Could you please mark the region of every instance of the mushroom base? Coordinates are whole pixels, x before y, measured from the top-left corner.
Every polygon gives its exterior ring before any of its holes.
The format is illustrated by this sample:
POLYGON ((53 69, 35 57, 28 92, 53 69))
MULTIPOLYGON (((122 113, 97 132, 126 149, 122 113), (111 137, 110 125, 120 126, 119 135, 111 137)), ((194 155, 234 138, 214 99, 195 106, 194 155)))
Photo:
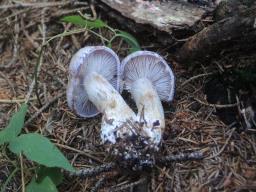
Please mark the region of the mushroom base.
POLYGON ((132 134, 134 135, 130 136, 129 136, 125 138, 118 138, 115 144, 106 144, 107 151, 115 158, 120 167, 127 169, 134 170, 132 171, 144 170, 148 168, 150 168, 154 166, 156 162, 155 159, 155 155, 157 154, 159 147, 154 144, 150 144, 149 142, 149 138, 144 137, 144 136, 132 134))

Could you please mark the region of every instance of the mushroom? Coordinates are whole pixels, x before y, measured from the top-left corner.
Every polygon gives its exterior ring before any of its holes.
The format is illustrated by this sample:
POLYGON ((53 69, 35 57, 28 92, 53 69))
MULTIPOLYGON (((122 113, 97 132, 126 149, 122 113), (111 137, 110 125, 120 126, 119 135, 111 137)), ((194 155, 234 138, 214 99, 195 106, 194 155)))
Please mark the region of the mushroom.
POLYGON ((171 69, 164 59, 159 55, 153 52, 147 51, 138 51, 131 54, 124 59, 121 64, 121 68, 124 84, 124 89, 128 90, 131 94, 136 103, 138 110, 137 117, 137 121, 139 121, 142 126, 142 129, 152 147, 158 150, 158 146, 161 141, 163 132, 165 128, 164 110, 160 100, 167 101, 172 101, 174 95, 175 87, 175 78, 173 73, 171 69))
POLYGON ((98 73, 103 76, 106 80, 110 82, 115 89, 119 91, 119 79, 118 71, 120 71, 120 62, 118 57, 115 52, 108 48, 103 46, 88 46, 79 50, 72 58, 69 67, 69 83, 67 89, 67 98, 68 106, 77 113, 80 117, 91 117, 96 116, 99 112, 93 103, 89 100, 88 95, 83 86, 84 72, 80 70, 87 68, 98 73), (81 67, 83 64, 83 68, 81 67))
POLYGON ((103 143, 107 142, 112 144, 116 143, 117 138, 122 138, 133 134, 132 130, 128 129, 124 126, 127 121, 132 121, 136 119, 136 115, 125 102, 119 93, 120 89, 119 87, 120 71, 120 63, 116 54, 109 48, 102 46, 93 46, 80 49, 73 57, 69 67, 69 72, 70 76, 67 91, 67 99, 69 107, 75 111, 79 115, 83 117, 91 117, 97 115, 99 112, 103 114, 101 128, 101 136, 103 143))

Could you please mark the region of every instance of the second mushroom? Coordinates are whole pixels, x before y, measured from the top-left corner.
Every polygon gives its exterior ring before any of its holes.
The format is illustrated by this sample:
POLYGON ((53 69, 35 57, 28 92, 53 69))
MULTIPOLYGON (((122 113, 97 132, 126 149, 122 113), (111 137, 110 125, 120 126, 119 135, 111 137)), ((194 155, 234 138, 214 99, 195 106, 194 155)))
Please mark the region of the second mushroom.
POLYGON ((124 89, 127 89, 131 94, 136 103, 137 109, 138 107, 137 121, 139 121, 142 127, 143 132, 148 139, 149 137, 149 145, 157 150, 158 146, 161 141, 165 126, 164 111, 160 100, 167 101, 172 101, 174 95, 175 85, 175 79, 173 73, 171 69, 164 59, 159 55, 153 52, 147 51, 138 51, 131 54, 124 59, 121 64, 124 84, 124 89))

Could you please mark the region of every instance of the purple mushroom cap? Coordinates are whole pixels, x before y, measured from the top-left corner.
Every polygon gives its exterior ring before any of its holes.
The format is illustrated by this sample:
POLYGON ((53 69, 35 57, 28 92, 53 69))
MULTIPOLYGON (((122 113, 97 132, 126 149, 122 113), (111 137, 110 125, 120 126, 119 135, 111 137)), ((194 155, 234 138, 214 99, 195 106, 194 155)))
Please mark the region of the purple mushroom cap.
POLYGON ((175 88, 175 78, 173 73, 170 67, 167 63, 161 56, 156 53, 149 51, 138 51, 129 55, 123 60, 121 64, 122 78, 124 82, 124 89, 129 90, 131 89, 133 82, 141 78, 145 78, 149 79, 156 90, 161 100, 166 101, 172 101, 174 96, 175 88))
POLYGON ((95 72, 103 76, 116 90, 121 91, 119 86, 120 82, 120 62, 118 57, 114 51, 109 48, 102 46, 88 46, 81 49, 72 57, 69 68, 69 81, 67 89, 67 100, 69 108, 75 111, 79 116, 84 117, 92 117, 100 113, 99 112, 92 102, 89 101, 88 96, 85 89, 83 85, 83 81, 86 76, 92 72, 95 72))

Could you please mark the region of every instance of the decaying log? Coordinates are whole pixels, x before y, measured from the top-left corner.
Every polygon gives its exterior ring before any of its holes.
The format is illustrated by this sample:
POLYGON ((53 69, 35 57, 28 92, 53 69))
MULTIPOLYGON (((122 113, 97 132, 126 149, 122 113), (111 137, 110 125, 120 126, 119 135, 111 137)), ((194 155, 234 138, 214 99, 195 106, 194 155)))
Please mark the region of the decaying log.
POLYGON ((180 49, 178 53, 178 60, 184 62, 184 61, 189 62, 199 60, 203 60, 207 59, 207 56, 211 57, 219 54, 220 50, 224 49, 234 49, 234 47, 239 47, 240 51, 246 51, 254 49, 255 51, 256 43, 256 7, 247 10, 241 13, 224 19, 209 26, 205 28, 201 31, 190 38, 180 49))
MULTIPOLYGON (((157 1, 128 0, 127 0, 98 0, 97 5, 107 13, 107 16, 111 16, 121 24, 135 33, 145 31, 151 32, 153 34, 164 44, 176 42, 172 39, 175 38, 175 34, 178 30, 178 35, 180 38, 180 34, 186 34, 191 33, 191 28, 207 13, 211 10, 213 10, 213 7, 200 7, 199 5, 195 4, 188 3, 184 1, 177 1, 175 0, 163 2, 157 1)), ((183 39, 187 37, 182 36, 183 39)))

